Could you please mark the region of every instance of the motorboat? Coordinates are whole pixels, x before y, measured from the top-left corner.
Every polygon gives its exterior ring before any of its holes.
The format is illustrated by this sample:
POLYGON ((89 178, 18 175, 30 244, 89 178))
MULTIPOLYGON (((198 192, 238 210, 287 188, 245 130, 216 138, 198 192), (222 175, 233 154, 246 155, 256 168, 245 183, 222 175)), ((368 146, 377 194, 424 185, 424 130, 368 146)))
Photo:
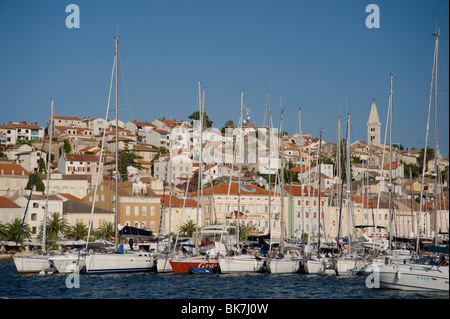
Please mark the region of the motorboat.
POLYGON ((396 264, 382 265, 377 267, 373 267, 374 273, 374 277, 378 275, 379 283, 379 288, 397 289, 404 290, 418 290, 441 291, 449 291, 449 266, 438 262, 428 257, 421 257, 412 263, 406 264, 396 264))

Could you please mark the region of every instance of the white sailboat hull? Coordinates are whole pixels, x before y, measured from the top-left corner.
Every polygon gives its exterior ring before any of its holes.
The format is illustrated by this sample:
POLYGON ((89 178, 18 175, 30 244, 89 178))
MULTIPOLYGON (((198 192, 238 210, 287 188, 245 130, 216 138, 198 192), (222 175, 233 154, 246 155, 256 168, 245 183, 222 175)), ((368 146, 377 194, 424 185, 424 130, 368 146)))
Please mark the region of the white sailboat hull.
POLYGON ((384 265, 378 267, 380 288, 407 290, 413 291, 418 290, 449 291, 449 267, 414 264, 405 265, 384 265))
POLYGON ((220 271, 223 273, 249 272, 259 272, 264 271, 265 265, 265 260, 260 258, 255 257, 250 255, 239 255, 237 256, 221 257, 219 260, 220 271))
POLYGON ((336 261, 336 267, 337 275, 342 276, 347 276, 356 275, 364 266, 362 262, 357 260, 351 259, 340 259, 336 261))
POLYGON ((307 274, 320 275, 336 275, 335 265, 331 262, 326 260, 307 260, 305 263, 305 271, 307 274))
POLYGON ((72 273, 77 270, 79 271, 81 269, 85 266, 85 256, 80 256, 79 254, 75 253, 68 253, 62 256, 53 257, 49 258, 49 262, 54 266, 59 273, 72 273))
POLYGON ((47 269, 51 266, 49 260, 51 256, 47 255, 33 255, 29 256, 13 256, 14 263, 19 274, 34 274, 39 273, 47 269))
POLYGON ((300 271, 301 267, 301 260, 299 259, 285 258, 281 258, 279 259, 271 259, 267 264, 268 271, 273 274, 297 273, 300 271))
POLYGON ((156 261, 156 266, 157 272, 162 273, 174 272, 173 271, 172 267, 170 263, 171 258, 167 257, 161 257, 163 258, 158 258, 156 261))
POLYGON ((154 259, 149 253, 143 252, 136 252, 134 253, 129 253, 121 254, 117 253, 109 254, 97 254, 87 255, 85 263, 87 274, 97 274, 120 273, 146 272, 150 271, 154 266, 154 259))

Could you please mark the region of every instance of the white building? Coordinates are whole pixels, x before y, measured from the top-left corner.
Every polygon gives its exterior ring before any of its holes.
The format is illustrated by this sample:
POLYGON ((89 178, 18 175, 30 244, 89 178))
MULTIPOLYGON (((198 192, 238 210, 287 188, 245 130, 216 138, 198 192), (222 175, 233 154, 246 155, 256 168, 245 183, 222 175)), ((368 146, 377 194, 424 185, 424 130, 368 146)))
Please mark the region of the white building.
POLYGON ((37 125, 37 122, 33 123, 28 123, 25 121, 20 122, 20 123, 9 121, 9 123, 0 125, 0 132, 2 139, 6 145, 12 145, 17 144, 18 141, 37 141, 44 137, 45 133, 44 128, 37 125))

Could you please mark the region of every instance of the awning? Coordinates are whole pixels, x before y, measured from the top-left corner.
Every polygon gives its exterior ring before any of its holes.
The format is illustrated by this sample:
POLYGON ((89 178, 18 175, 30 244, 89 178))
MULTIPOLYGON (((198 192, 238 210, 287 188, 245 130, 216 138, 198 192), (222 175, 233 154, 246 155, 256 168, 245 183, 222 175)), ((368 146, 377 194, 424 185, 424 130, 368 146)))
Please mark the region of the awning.
POLYGON ((142 229, 128 226, 124 226, 119 232, 119 236, 122 237, 140 237, 138 238, 145 237, 153 238, 155 237, 152 231, 142 229))

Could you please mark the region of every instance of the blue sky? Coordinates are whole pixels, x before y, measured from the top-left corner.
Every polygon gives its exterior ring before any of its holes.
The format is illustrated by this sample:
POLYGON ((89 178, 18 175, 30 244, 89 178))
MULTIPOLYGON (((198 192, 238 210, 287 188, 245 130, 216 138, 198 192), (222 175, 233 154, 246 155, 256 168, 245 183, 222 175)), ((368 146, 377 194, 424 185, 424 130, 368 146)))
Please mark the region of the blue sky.
MULTIPOLYGON (((424 147, 432 64, 435 38, 431 35, 438 25, 441 31, 440 43, 438 131, 441 151, 448 157, 448 125, 449 121, 448 74, 449 6, 446 0, 396 1, 374 0, 369 1, 331 0, 324 1, 210 0, 172 1, 110 0, 32 1, 0 0, 0 124, 24 120, 45 126, 50 112, 50 97, 55 98, 55 111, 57 115, 85 117, 105 116, 114 51, 114 39, 118 27, 120 36, 120 53, 122 64, 120 118, 125 121, 136 119, 149 122, 158 117, 185 119, 197 108, 197 82, 201 81, 206 90, 206 112, 217 128, 221 128, 228 119, 238 122, 240 107, 240 90, 244 88, 246 104, 251 110, 252 121, 256 124, 264 124, 268 88, 270 84, 273 121, 278 126, 280 121, 280 99, 284 110, 284 128, 290 133, 298 132, 298 107, 302 108, 302 130, 318 138, 320 128, 325 130, 324 140, 334 142, 337 138, 337 116, 340 115, 344 132, 347 109, 351 115, 351 140, 367 140, 366 125, 373 97, 376 101, 384 136, 390 84, 390 73, 394 74, 394 100, 393 141, 409 148, 424 147), (65 24, 66 16, 65 7, 71 3, 78 4, 80 11, 80 29, 68 29, 65 24), (380 11, 380 29, 366 28, 366 6, 371 3, 378 4, 380 11)), ((434 144, 434 122, 430 126, 429 144, 434 144)))

